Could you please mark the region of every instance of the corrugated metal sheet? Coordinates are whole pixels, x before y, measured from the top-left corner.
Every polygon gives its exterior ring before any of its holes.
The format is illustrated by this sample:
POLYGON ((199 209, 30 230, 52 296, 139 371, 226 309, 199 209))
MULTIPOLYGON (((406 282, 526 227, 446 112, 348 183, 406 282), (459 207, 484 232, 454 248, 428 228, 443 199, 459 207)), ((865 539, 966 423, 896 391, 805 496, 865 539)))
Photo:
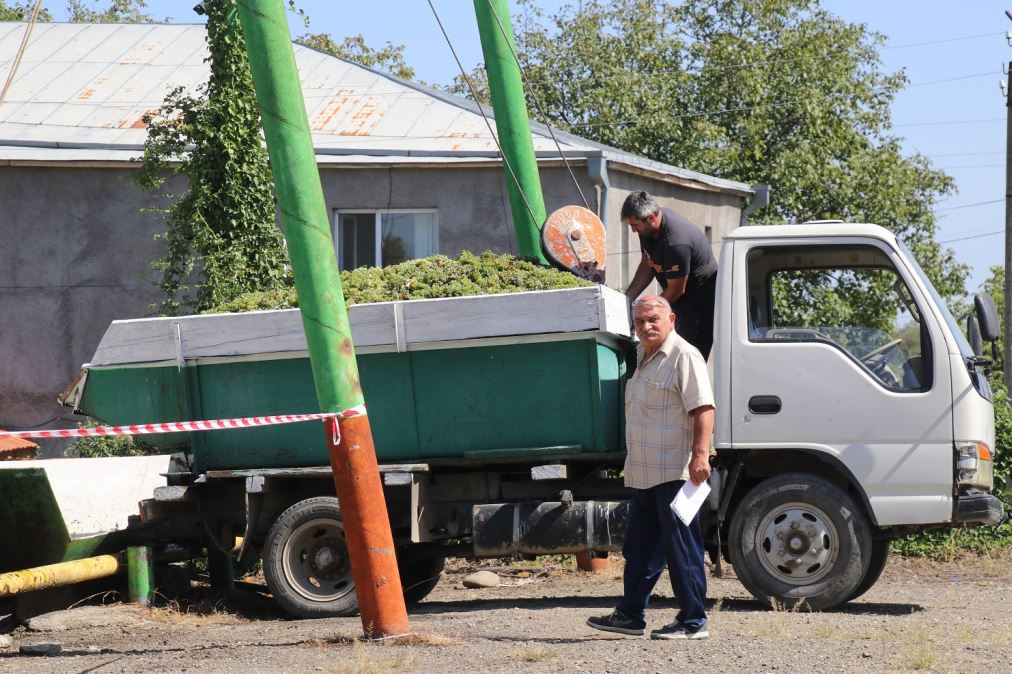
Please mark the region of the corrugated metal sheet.
MULTIPOLYGON (((135 157, 146 136, 142 116, 160 107, 167 93, 178 86, 194 93, 207 79, 205 31, 203 24, 84 24, 48 23, 36 25, 15 80, 0 110, 0 161, 52 161, 61 148, 68 161, 109 161, 111 156, 135 157)), ((422 157, 431 162, 494 157, 497 148, 476 103, 410 83, 296 44, 295 51, 314 140, 321 162, 338 163, 342 157, 376 157, 388 161, 422 157)), ((719 180, 641 158, 572 135, 555 132, 564 153, 570 158, 601 157, 735 190, 751 191, 747 185, 719 180)), ((26 24, 0 22, 0 76, 6 77, 20 45, 26 24)), ((559 151, 545 126, 534 124, 534 145, 539 157, 558 157, 559 151)))
POLYGON ((33 457, 38 446, 35 443, 25 439, 5 437, 0 437, 0 461, 5 460, 29 458, 33 457))

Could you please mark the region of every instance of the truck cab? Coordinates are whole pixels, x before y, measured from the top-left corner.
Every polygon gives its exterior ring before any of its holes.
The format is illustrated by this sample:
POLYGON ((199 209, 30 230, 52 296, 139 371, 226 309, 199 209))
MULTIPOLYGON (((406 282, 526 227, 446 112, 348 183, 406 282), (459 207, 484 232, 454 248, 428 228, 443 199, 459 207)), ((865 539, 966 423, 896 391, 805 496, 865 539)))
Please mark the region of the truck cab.
POLYGON ((884 566, 890 540, 910 532, 965 523, 995 524, 1004 517, 1000 501, 990 494, 995 433, 991 393, 977 359, 959 327, 910 252, 892 233, 876 225, 830 223, 740 228, 724 240, 717 295, 714 374, 718 413, 714 436, 722 498, 717 511, 718 528, 729 518, 727 553, 744 585, 758 597, 823 608, 849 600, 869 588, 884 566))

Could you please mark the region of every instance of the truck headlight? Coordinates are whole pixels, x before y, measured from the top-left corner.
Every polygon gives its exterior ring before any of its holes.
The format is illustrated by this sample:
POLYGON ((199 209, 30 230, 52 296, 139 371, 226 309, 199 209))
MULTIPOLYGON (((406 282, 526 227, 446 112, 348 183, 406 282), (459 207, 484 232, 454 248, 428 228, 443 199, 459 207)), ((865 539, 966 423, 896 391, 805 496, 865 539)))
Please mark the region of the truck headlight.
POLYGON ((978 442, 956 443, 956 468, 958 484, 980 486, 990 489, 993 484, 993 464, 991 450, 986 444, 978 442))

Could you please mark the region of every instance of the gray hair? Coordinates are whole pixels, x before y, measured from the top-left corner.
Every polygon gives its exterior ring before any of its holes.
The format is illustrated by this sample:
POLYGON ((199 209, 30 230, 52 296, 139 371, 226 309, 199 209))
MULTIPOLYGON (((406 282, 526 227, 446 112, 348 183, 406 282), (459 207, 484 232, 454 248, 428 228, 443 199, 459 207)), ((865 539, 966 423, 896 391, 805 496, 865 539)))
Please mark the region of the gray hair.
POLYGON ((649 216, 660 211, 660 207, 656 201, 651 195, 644 191, 634 191, 627 196, 622 206, 620 219, 625 220, 631 217, 643 221, 649 216))
POLYGON ((672 312, 672 308, 669 302, 663 297, 656 296, 637 300, 632 303, 632 308, 634 312, 639 309, 644 308, 659 308, 668 312, 672 312))

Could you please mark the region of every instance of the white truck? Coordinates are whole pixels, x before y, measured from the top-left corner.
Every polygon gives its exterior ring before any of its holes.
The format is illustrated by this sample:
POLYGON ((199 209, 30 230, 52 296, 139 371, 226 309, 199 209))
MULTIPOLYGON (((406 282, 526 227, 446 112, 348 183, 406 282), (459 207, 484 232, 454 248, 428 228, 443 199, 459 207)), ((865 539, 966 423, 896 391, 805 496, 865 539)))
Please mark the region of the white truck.
MULTIPOLYGON (((718 413, 715 427, 717 515, 712 533, 720 531, 739 579, 757 597, 793 604, 803 599, 812 608, 831 607, 860 595, 876 581, 885 564, 890 540, 911 532, 969 524, 996 524, 1004 517, 1001 501, 991 494, 995 435, 993 402, 979 353, 974 353, 959 326, 907 248, 890 232, 876 225, 826 222, 798 225, 740 228, 725 239, 720 260, 714 350, 715 389, 718 413)), ((978 303, 980 329, 988 341, 998 337, 994 304, 978 303)))
MULTIPOLYGON (((740 228, 724 240, 718 283, 713 368, 717 407, 712 493, 702 517, 711 558, 731 560, 743 585, 759 599, 823 610, 855 598, 875 583, 885 564, 891 539, 913 532, 1002 521, 1003 505, 993 494, 994 410, 980 354, 976 354, 911 254, 888 230, 869 224, 824 223, 740 228)), ((612 289, 592 288, 354 306, 349 313, 407 599, 419 600, 434 587, 447 556, 496 557, 621 549, 628 509, 623 483, 622 400, 629 333, 628 300, 612 289)), ((297 616, 347 615, 358 610, 339 506, 321 432, 316 427, 167 435, 165 450, 179 452, 168 484, 142 505, 135 540, 205 547, 242 535, 240 562, 261 554, 269 587, 283 608, 297 616)), ((64 399, 78 410, 116 424, 310 412, 316 402, 298 310, 115 321, 64 399)), ((994 303, 979 302, 978 319, 983 338, 993 341, 998 331, 994 303)))

